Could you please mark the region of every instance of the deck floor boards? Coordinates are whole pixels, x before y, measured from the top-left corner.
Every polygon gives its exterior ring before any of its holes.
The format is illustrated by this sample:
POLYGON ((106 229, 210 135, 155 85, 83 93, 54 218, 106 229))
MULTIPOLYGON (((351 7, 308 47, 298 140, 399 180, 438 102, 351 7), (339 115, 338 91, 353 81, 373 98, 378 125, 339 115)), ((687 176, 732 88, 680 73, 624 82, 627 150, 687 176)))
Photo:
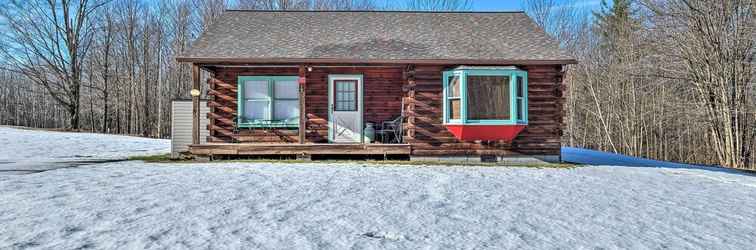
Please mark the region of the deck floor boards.
POLYGON ((260 144, 238 143, 209 143, 207 144, 198 144, 190 145, 190 153, 197 155, 409 155, 412 147, 408 144, 260 144))

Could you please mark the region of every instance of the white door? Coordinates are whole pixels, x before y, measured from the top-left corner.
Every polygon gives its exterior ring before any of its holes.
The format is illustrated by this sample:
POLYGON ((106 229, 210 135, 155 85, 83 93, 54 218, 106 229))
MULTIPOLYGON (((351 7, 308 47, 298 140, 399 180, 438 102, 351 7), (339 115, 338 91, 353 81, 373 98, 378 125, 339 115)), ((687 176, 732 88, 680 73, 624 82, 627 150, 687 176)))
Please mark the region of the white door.
POLYGON ((363 124, 362 119, 363 99, 362 88, 363 90, 362 77, 358 75, 330 75, 329 80, 329 141, 336 143, 359 143, 363 142, 363 124))

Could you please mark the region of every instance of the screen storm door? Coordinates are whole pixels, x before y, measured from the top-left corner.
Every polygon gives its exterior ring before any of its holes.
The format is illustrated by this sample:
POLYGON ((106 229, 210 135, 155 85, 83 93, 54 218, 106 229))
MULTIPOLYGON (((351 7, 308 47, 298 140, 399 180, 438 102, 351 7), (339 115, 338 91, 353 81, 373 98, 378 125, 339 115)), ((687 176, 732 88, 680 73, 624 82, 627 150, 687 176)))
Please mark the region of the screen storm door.
POLYGON ((329 141, 337 143, 359 143, 363 142, 363 111, 363 91, 362 76, 358 75, 331 75, 329 78, 329 141))

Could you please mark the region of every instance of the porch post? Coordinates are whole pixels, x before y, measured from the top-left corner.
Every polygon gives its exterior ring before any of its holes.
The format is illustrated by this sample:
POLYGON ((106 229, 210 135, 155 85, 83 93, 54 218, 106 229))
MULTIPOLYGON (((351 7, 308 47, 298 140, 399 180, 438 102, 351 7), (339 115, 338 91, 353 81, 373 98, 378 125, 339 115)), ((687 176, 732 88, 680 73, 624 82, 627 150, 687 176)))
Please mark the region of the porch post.
POLYGON ((199 106, 200 90, 200 72, 198 64, 192 64, 192 76, 193 86, 191 91, 193 116, 192 121, 192 144, 200 144, 200 122, 199 124, 200 116, 199 106))
POLYGON ((300 65, 299 68, 299 81, 298 79, 299 85, 299 129, 298 140, 300 144, 304 144, 306 136, 306 104, 305 100, 306 82, 306 69, 305 65, 300 65))
POLYGON ((403 87, 405 94, 402 110, 402 115, 406 116, 407 122, 406 126, 402 123, 403 128, 406 128, 406 134, 409 139, 414 139, 415 135, 415 101, 416 91, 415 72, 415 65, 407 65, 404 72, 404 77, 406 81, 403 87), (406 108, 403 106, 406 105, 406 108))

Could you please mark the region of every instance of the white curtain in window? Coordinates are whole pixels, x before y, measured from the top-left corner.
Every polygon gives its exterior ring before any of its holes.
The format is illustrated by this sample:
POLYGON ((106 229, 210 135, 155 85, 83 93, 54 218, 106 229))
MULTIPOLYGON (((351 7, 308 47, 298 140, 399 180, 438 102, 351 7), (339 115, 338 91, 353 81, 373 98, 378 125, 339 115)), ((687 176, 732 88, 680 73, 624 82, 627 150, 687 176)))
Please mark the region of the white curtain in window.
POLYGON ((289 123, 296 123, 299 113, 299 85, 297 81, 273 81, 271 87, 268 80, 252 80, 244 82, 244 86, 243 117, 248 120, 272 120, 285 121, 289 123), (272 96, 268 95, 272 92, 272 96))
POLYGON ((291 120, 297 118, 299 115, 299 104, 298 100, 277 100, 274 104, 274 120, 291 120))
POLYGON ((269 119, 268 115, 269 111, 268 90, 268 81, 262 81, 258 80, 252 81, 245 81, 244 84, 244 118, 251 120, 269 119))
POLYGON ((264 101, 246 100, 244 106, 244 118, 251 120, 266 120, 270 118, 268 118, 269 110, 269 101, 264 101))
POLYGON ((244 90, 244 95, 245 99, 250 99, 267 98, 268 96, 268 85, 267 81, 245 81, 244 90))
POLYGON ((276 81, 274 84, 274 109, 273 120, 282 120, 290 122, 294 121, 299 115, 299 103, 298 98, 299 86, 297 81, 276 81))
POLYGON ((297 99, 298 97, 298 82, 294 81, 276 81, 274 85, 274 91, 276 100, 277 99, 283 98, 290 99, 297 99))

